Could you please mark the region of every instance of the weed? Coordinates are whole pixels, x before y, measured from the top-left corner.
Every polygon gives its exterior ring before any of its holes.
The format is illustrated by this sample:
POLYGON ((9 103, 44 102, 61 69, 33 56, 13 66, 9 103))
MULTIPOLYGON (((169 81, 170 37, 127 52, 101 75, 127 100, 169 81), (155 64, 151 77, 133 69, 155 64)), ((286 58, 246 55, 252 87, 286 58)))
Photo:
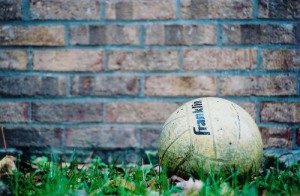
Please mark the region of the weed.
POLYGON ((125 166, 118 166, 114 164, 109 165, 102 162, 99 158, 86 165, 79 165, 75 160, 65 166, 60 163, 52 162, 43 157, 38 159, 33 158, 31 163, 37 168, 31 171, 18 169, 14 174, 7 178, 6 183, 11 191, 15 195, 47 195, 51 196, 68 195, 89 195, 93 196, 98 195, 169 195, 173 194, 182 195, 257 195, 300 195, 300 163, 288 168, 276 167, 279 164, 270 165, 262 170, 259 174, 252 178, 242 178, 239 173, 239 169, 231 170, 229 176, 221 172, 212 172, 207 175, 203 175, 200 171, 199 176, 203 184, 199 193, 192 190, 183 190, 170 181, 167 175, 167 169, 164 165, 158 173, 152 165, 131 167, 125 166))

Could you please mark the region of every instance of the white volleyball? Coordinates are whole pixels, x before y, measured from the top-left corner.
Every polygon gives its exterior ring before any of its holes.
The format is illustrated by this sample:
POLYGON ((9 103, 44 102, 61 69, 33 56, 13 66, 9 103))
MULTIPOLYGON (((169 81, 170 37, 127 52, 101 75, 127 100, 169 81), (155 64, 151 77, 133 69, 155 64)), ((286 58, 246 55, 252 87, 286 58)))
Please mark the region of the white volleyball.
POLYGON ((253 118, 242 108, 236 104, 227 100, 219 98, 210 97, 208 98, 201 98, 190 101, 184 104, 174 111, 164 124, 160 137, 159 148, 159 159, 160 165, 166 164, 169 173, 181 176, 196 175, 200 171, 207 173, 220 170, 230 171, 230 169, 240 169, 241 174, 255 174, 259 169, 261 163, 263 151, 263 146, 260 132, 253 118))

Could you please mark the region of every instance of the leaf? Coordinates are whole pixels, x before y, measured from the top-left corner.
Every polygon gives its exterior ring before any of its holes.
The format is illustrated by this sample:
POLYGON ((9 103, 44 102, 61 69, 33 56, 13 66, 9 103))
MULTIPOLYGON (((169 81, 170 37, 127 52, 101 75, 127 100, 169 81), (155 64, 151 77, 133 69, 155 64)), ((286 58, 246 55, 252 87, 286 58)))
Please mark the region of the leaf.
MULTIPOLYGON (((198 195, 202 188, 203 188, 204 184, 203 182, 199 180, 195 180, 191 178, 188 179, 190 180, 185 181, 185 180, 177 182, 176 185, 176 187, 183 189, 185 194, 188 195, 198 195)), ((177 180, 180 179, 182 178, 177 178, 177 180)))
POLYGON ((14 164, 15 157, 14 157, 10 155, 6 155, 0 162, 0 170, 6 169, 8 171, 7 174, 13 174, 13 171, 17 170, 16 169, 15 162, 14 164))
POLYGON ((136 188, 134 184, 134 183, 126 181, 126 180, 120 177, 116 179, 115 184, 117 186, 121 186, 131 190, 134 191, 136 188))
POLYGON ((221 190, 220 195, 229 195, 230 196, 234 195, 234 190, 232 189, 228 183, 223 182, 220 186, 221 190))
POLYGON ((156 165, 154 168, 154 169, 159 175, 161 173, 162 169, 159 165, 156 165))
POLYGON ((172 175, 170 179, 171 181, 171 182, 175 183, 175 184, 180 182, 184 182, 185 180, 182 178, 175 175, 173 175, 173 177, 172 175))

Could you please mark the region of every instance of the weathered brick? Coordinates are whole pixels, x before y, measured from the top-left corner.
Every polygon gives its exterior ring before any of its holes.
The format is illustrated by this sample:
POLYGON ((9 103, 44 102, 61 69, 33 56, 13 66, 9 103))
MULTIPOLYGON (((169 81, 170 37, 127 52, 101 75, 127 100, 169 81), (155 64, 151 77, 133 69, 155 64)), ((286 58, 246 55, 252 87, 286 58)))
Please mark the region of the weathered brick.
POLYGON ((5 46, 11 45, 14 46, 27 46, 25 45, 34 46, 62 46, 65 44, 64 39, 65 35, 65 31, 64 26, 0 26, 0 45, 5 46))
MULTIPOLYGON (((62 130, 58 128, 49 128, 21 127, 15 127, 13 128, 5 128, 5 134, 7 146, 14 148, 28 148, 32 147, 39 148, 46 148, 53 147, 57 148, 61 147, 62 143, 62 130)), ((1 139, 0 144, 1 146, 2 145, 2 141, 1 139)))
POLYGON ((300 103, 298 102, 293 103, 277 102, 265 102, 261 104, 261 121, 264 122, 278 122, 295 123, 299 123, 300 121, 300 103))
POLYGON ((71 45, 135 45, 139 44, 139 31, 140 27, 136 25, 78 25, 74 26, 71 26, 70 31, 70 41, 71 45))
POLYGON ((146 129, 142 129, 140 133, 141 135, 141 147, 147 149, 157 149, 158 147, 159 141, 161 130, 159 129, 150 129, 144 128, 146 129))
POLYGON ((176 12, 176 1, 172 0, 154 0, 150 1, 146 0, 105 0, 106 19, 111 20, 119 19, 120 20, 152 20, 171 19, 175 18, 176 12))
POLYGON ((124 71, 133 70, 144 71, 167 70, 179 70, 179 52, 174 50, 170 50, 166 51, 162 50, 142 50, 137 51, 110 51, 107 56, 108 62, 108 70, 120 70, 124 71))
POLYGON ((107 149, 124 148, 133 148, 137 147, 138 143, 137 137, 137 133, 135 129, 123 127, 124 128, 106 127, 89 127, 87 128, 73 128, 67 129, 66 134, 66 147, 79 147, 90 148, 94 147, 107 149))
POLYGON ((22 19, 22 7, 23 1, 21 0, 8 0, 10 1, 4 0, 0 0, 0 21, 3 20, 18 20, 22 19))
POLYGON ((109 154, 108 163, 113 164, 127 165, 130 164, 136 164, 141 162, 141 156, 140 158, 138 149, 134 149, 130 148, 132 149, 116 149, 112 150, 109 154))
POLYGON ((184 51, 183 60, 183 65, 185 70, 226 70, 251 69, 255 69, 257 61, 256 55, 256 51, 253 49, 220 49, 214 48, 216 49, 210 49, 204 48, 202 49, 189 49, 184 51))
POLYGON ((216 29, 215 25, 147 25, 145 35, 145 44, 150 45, 216 45, 216 29))
POLYGON ((181 3, 181 18, 187 19, 194 18, 223 19, 248 19, 252 18, 253 8, 251 1, 252 0, 246 0, 242 1, 238 0, 217 0, 219 1, 213 0, 182 0, 181 3))
POLYGON ((145 95, 150 96, 213 96, 217 95, 217 82, 216 77, 212 76, 149 76, 145 78, 145 95))
POLYGON ((296 36, 295 35, 296 45, 299 52, 300 40, 300 21, 298 20, 299 21, 295 24, 295 28, 296 36))
POLYGON ((264 148, 292 148, 292 130, 291 128, 275 127, 261 127, 260 129, 262 137, 264 148))
POLYGON ((90 20, 96 20, 100 19, 100 0, 85 0, 84 2, 80 0, 63 0, 65 1, 49 0, 46 1, 42 0, 30 0, 30 15, 31 19, 43 20, 48 19, 70 19, 83 20, 81 19, 90 20))
POLYGON ((292 49, 264 49, 266 50, 262 50, 262 68, 264 69, 271 70, 275 70, 284 69, 282 70, 291 69, 296 69, 300 68, 300 51, 292 49))
POLYGON ((29 105, 28 103, 18 102, 0 102, 0 122, 10 123, 23 122, 27 122, 28 120, 28 113, 29 105))
POLYGON ((271 76, 263 75, 261 76, 226 76, 221 78, 221 95, 226 96, 283 96, 296 95, 296 84, 297 82, 296 77, 285 75, 281 75, 271 76))
POLYGON ((281 19, 283 19, 300 18, 300 2, 296 0, 287 1, 283 0, 258 0, 258 17, 261 18, 281 19))
POLYGON ((138 77, 134 76, 74 76, 72 79, 72 95, 87 96, 123 96, 121 95, 131 96, 138 95, 140 86, 138 77))
POLYGON ((296 130, 296 143, 300 148, 300 128, 299 128, 297 129, 296 130))
POLYGON ((15 50, 11 51, 5 50, 7 51, 0 51, 0 70, 25 70, 27 67, 28 60, 27 57, 27 52, 25 51, 21 51, 15 50))
MULTIPOLYGON (((157 24, 156 25, 150 24, 152 25, 147 25, 145 29, 145 44, 148 45, 165 45, 165 25, 161 25, 157 24)), ((181 33, 177 36, 180 37, 182 40, 182 33, 181 33)))
MULTIPOLYGON (((299 149, 276 149, 272 148, 274 149, 265 149, 263 153, 265 157, 266 158, 270 157, 271 159, 272 157, 274 161, 264 164, 265 165, 269 164, 267 165, 271 166, 270 163, 274 165, 274 163, 276 163, 277 167, 279 166, 281 168, 292 168, 299 163, 300 159, 299 149), (274 162, 275 161, 276 159, 276 162, 274 162), (278 163, 277 161, 278 159, 278 163), (275 157, 275 160, 274 159, 275 157)), ((271 168, 272 170, 272 167, 271 168)))
POLYGON ((271 24, 251 24, 233 25, 231 24, 227 25, 223 25, 223 32, 222 43, 226 45, 245 44, 245 45, 264 44, 295 44, 295 29, 292 23, 288 23, 280 25, 271 24))
POLYGON ((42 122, 61 122, 65 123, 78 122, 102 122, 102 104, 98 102, 70 102, 58 103, 54 102, 48 103, 38 102, 32 104, 32 115, 33 121, 42 122))
POLYGON ((235 102, 236 104, 240 106, 244 109, 250 114, 254 121, 255 119, 256 121, 256 104, 251 102, 235 102))
POLYGON ((56 76, 0 76, 0 97, 38 97, 42 96, 44 97, 65 96, 66 94, 66 77, 62 76, 54 77, 56 76))
POLYGON ((106 108, 107 114, 107 122, 126 123, 163 123, 169 116, 179 105, 175 103, 163 102, 112 102, 107 104, 106 108))
POLYGON ((103 70, 103 50, 34 50, 33 53, 33 70, 54 71, 99 71, 103 70))
MULTIPOLYGON (((74 154, 76 158, 76 161, 78 161, 78 163, 86 163, 86 161, 90 159, 90 157, 92 153, 92 157, 99 158, 101 159, 101 162, 108 163, 109 152, 114 150, 108 150, 97 148, 90 148, 92 149, 86 148, 79 148, 73 147, 67 148, 65 147, 62 154, 61 159, 62 160, 66 163, 72 163, 70 162, 74 161, 74 154)), ((123 148, 122 150, 124 150, 123 148)))

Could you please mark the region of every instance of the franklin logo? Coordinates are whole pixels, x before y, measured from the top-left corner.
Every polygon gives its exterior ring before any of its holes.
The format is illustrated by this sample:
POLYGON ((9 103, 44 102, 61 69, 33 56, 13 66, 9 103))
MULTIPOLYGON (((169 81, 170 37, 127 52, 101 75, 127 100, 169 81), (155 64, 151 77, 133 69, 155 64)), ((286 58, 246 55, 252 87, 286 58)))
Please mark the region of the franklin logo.
POLYGON ((195 101, 192 106, 193 112, 195 115, 196 120, 197 124, 197 127, 193 127, 193 130, 196 135, 210 135, 210 132, 207 130, 206 123, 204 116, 203 109, 202 101, 195 101))

